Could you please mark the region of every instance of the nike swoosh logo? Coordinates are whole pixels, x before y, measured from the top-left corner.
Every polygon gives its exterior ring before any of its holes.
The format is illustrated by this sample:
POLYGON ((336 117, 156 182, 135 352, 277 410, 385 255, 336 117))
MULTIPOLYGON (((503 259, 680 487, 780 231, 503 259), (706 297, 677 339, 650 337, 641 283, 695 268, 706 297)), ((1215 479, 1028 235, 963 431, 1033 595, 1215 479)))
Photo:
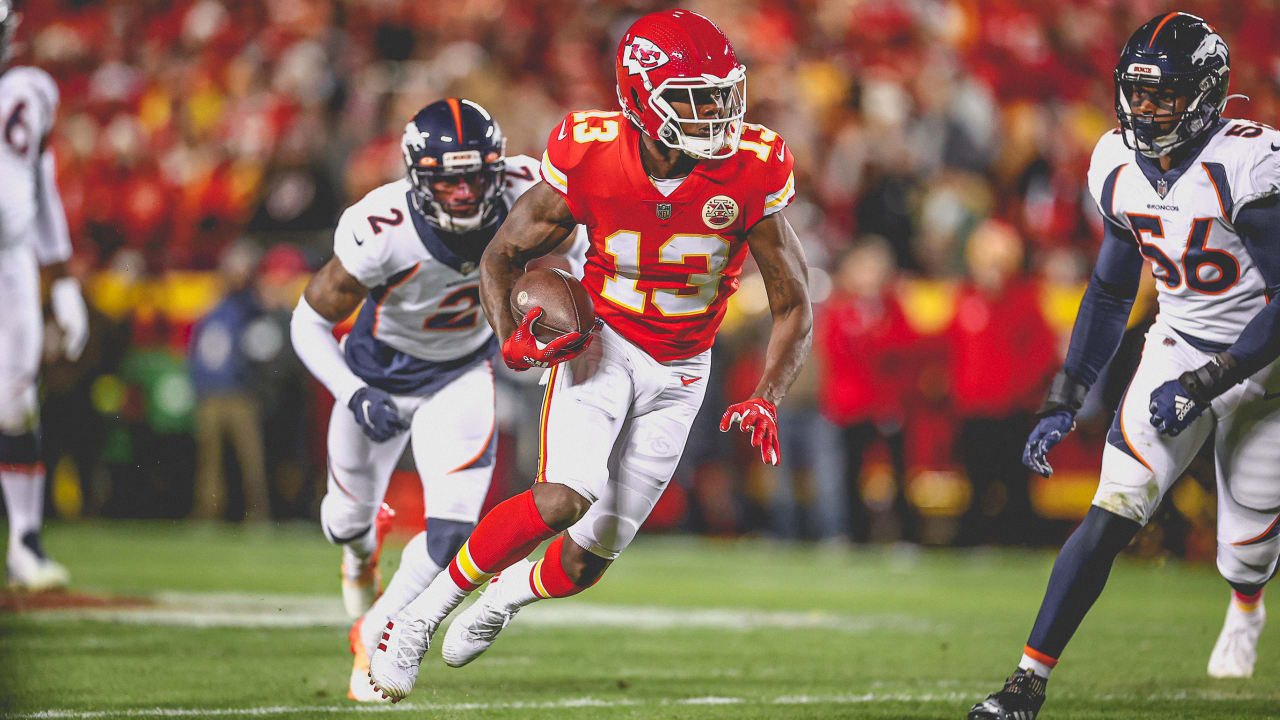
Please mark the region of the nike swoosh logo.
POLYGON ((566 136, 567 118, 562 124, 557 140, 563 140, 566 136))
POLYGON ((1280 152, 1280 146, 1277 145, 1273 143, 1269 146, 1273 152, 1280 152))
POLYGON ((367 423, 373 425, 369 414, 369 410, 371 406, 370 400, 363 401, 361 406, 367 423))
POLYGON ((680 375, 680 380, 684 386, 688 386, 697 381, 701 379, 701 376, 688 378, 680 375))
POLYGON ((778 150, 777 157, 779 161, 784 161, 785 146, 785 142, 778 150))

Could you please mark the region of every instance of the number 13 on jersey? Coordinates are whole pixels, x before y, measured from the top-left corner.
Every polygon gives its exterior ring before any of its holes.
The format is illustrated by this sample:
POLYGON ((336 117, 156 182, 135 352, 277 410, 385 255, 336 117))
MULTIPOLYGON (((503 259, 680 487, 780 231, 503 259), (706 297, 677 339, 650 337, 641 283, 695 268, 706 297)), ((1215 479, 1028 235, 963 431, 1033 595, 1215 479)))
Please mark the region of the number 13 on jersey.
MULTIPOLYGON (((719 235, 676 234, 669 237, 658 249, 658 266, 682 266, 695 263, 700 258, 705 260, 706 272, 689 272, 684 275, 684 286, 679 288, 659 288, 643 291, 639 288, 641 235, 636 231, 620 230, 604 239, 604 251, 613 261, 614 273, 606 277, 600 294, 605 300, 643 315, 649 302, 664 316, 672 317, 696 315, 707 311, 717 297, 723 272, 729 256, 729 241, 719 235)), ((682 268, 670 267, 670 272, 677 276, 682 268)))

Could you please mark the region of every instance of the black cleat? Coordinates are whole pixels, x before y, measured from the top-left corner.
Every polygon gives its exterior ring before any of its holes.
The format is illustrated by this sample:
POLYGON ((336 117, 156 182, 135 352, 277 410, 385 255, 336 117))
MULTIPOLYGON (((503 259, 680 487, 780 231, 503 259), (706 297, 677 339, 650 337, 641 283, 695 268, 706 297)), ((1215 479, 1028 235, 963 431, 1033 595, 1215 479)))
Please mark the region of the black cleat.
POLYGON ((1008 678, 1002 690, 991 694, 983 701, 973 706, 967 716, 967 720, 1034 720, 1044 702, 1047 679, 1036 675, 1031 670, 1019 668, 1008 678))

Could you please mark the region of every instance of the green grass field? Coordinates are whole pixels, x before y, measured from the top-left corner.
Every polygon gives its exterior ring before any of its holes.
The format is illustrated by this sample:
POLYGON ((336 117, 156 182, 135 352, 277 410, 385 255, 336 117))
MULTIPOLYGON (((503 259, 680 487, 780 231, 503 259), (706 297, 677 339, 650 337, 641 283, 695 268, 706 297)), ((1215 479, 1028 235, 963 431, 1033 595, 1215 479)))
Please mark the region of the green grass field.
MULTIPOLYGON (((598 587, 577 598, 540 603, 524 611, 485 657, 460 671, 445 667, 433 648, 412 697, 397 705, 357 706, 344 698, 350 663, 337 584, 338 552, 308 525, 258 531, 180 524, 119 522, 53 526, 46 531, 46 546, 70 567, 79 590, 155 599, 149 607, 114 610, 0 613, 0 714, 20 718, 228 717, 355 718, 372 711, 435 718, 962 718, 967 707, 997 686, 1019 657, 1053 560, 1050 553, 869 550, 843 553, 760 543, 642 536, 598 587)), ((1212 567, 1121 561, 1103 597, 1071 645, 1051 683, 1044 718, 1280 718, 1280 631, 1268 628, 1253 680, 1211 681, 1203 669, 1226 607, 1227 589, 1212 567)))

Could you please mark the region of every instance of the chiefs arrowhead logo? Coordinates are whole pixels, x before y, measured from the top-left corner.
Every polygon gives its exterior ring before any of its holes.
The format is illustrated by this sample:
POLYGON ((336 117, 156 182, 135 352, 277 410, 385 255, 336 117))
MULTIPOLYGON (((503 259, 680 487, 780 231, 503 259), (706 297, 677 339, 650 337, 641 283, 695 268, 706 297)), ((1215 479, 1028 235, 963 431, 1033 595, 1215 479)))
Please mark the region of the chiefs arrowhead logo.
POLYGON ((635 37, 625 50, 623 61, 629 75, 636 75, 644 71, 651 71, 669 62, 670 58, 663 50, 650 40, 640 37, 635 37))

